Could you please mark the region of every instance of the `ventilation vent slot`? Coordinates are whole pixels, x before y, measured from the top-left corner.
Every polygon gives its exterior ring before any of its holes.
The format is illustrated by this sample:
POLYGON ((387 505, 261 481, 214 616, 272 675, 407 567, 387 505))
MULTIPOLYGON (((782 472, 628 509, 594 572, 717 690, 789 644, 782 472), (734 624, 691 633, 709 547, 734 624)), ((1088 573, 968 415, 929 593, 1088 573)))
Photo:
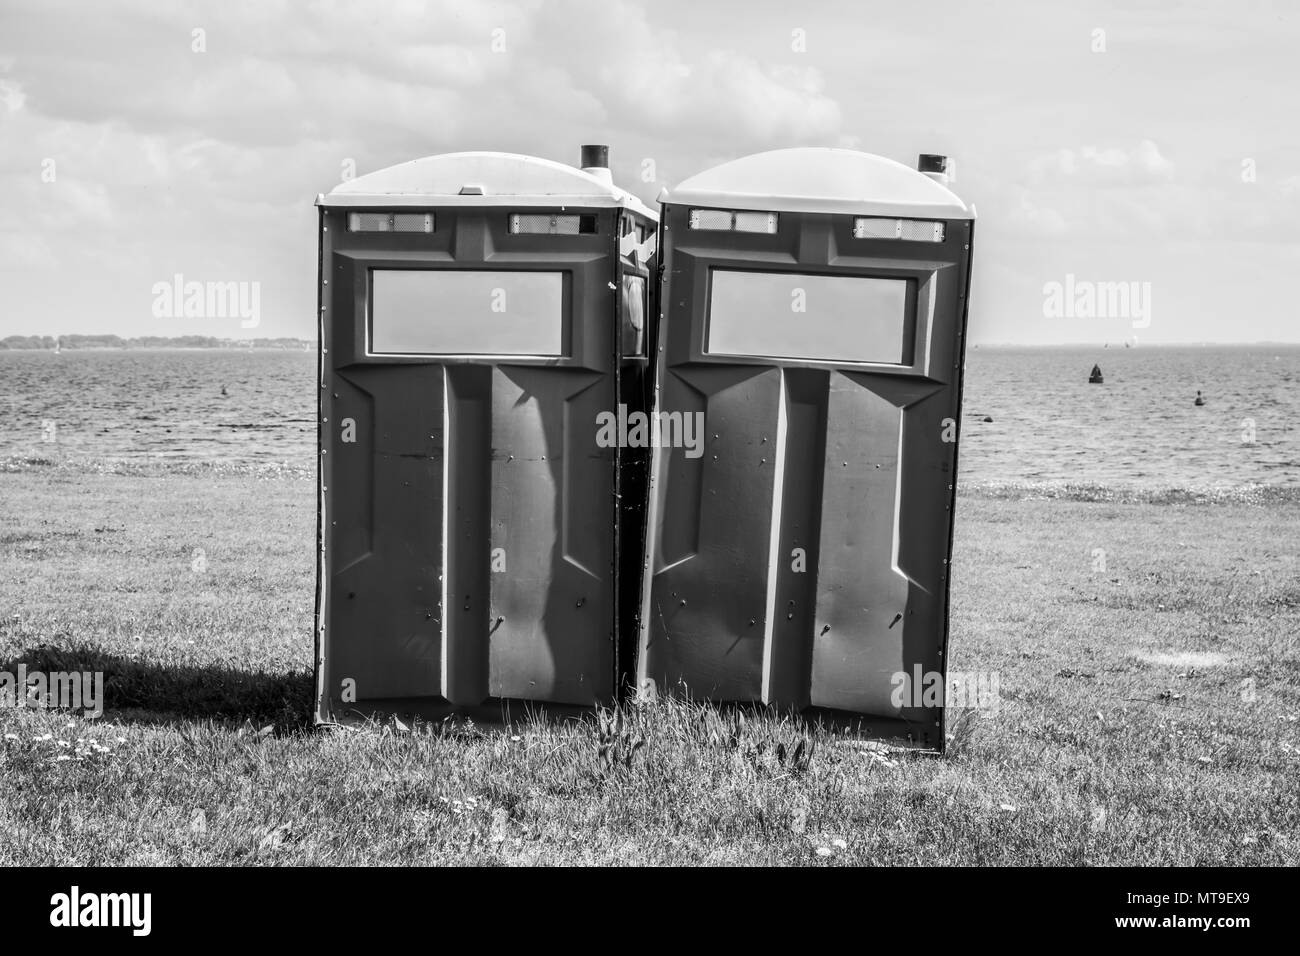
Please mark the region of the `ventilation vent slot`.
POLYGON ((353 232, 387 232, 430 233, 434 232, 434 216, 430 213, 353 212, 348 214, 348 231, 353 232))
POLYGON ((778 226, 778 217, 776 213, 703 209, 691 209, 689 216, 689 228, 693 230, 722 231, 734 231, 767 234, 776 234, 778 226))
POLYGON ((549 235, 575 235, 596 233, 596 217, 591 215, 533 214, 511 214, 509 229, 512 234, 549 235))
POLYGON ((857 218, 854 222, 854 237, 861 239, 897 239, 907 241, 919 241, 940 242, 944 241, 944 222, 937 221, 879 218, 857 218))

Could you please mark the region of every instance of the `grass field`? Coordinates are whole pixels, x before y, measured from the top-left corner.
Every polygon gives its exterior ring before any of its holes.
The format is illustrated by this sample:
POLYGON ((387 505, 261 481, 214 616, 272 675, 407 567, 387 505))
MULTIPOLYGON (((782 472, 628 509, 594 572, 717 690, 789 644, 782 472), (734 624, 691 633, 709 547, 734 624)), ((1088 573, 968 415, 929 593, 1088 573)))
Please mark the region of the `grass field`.
POLYGON ((609 734, 594 720, 484 727, 469 724, 312 730, 309 719, 315 515, 311 480, 259 471, 129 471, 35 464, 0 470, 0 669, 103 670, 108 710, 98 721, 59 711, 0 708, 0 864, 584 863, 927 864, 1296 864, 1300 857, 1300 498, 1285 494, 1114 498, 1093 488, 1049 496, 1023 489, 969 490, 959 496, 952 618, 952 669, 997 672, 1002 700, 996 711, 949 720, 954 737, 944 758, 885 753, 849 737, 758 714, 740 724, 707 708, 663 702, 629 706, 609 734))

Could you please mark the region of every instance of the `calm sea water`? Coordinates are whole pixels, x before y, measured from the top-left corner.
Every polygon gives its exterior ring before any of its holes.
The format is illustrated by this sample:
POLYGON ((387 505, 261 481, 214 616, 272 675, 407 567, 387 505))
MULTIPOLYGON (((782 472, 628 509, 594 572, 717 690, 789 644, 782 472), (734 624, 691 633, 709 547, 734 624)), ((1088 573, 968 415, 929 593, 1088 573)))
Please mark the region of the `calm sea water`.
POLYGON ((963 481, 1064 481, 1124 487, 1236 487, 1249 484, 1300 487, 1300 346, 1228 347, 1063 348, 977 348, 967 354, 960 474, 963 481), (1104 385, 1090 385, 1086 379, 1095 362, 1104 372, 1104 385), (1199 408, 1194 403, 1200 389, 1207 403, 1199 408))
POLYGON ((309 466, 314 464, 317 370, 315 353, 282 351, 189 350, 23 351, 0 351, 0 457, 153 459, 179 461, 220 460, 235 463, 286 463, 309 466))
MULTIPOLYGON (((960 466, 962 482, 1064 481, 1126 487, 1234 487, 1247 484, 1300 486, 1300 346, 1157 348, 977 348, 968 353, 960 466), (1101 364, 1105 385, 1089 385, 1086 378, 1094 362, 1101 364), (1206 394, 1206 406, 1193 405, 1198 388, 1206 394)), ((173 351, 0 352, 0 458, 127 459, 283 464, 310 467, 314 461, 316 380, 315 355, 304 351, 173 351)))

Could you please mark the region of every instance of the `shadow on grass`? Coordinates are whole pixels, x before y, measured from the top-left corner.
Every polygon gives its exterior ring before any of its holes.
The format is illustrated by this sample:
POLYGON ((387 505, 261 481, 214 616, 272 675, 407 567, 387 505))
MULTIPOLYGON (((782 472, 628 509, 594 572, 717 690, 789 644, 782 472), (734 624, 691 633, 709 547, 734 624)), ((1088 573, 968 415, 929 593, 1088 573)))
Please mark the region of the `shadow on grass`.
POLYGON ((214 666, 169 665, 120 657, 92 647, 44 645, 29 649, 17 657, 0 661, 0 671, 16 674, 21 664, 30 672, 103 672, 103 717, 117 721, 153 723, 178 718, 223 721, 251 721, 259 727, 273 723, 280 732, 310 727, 313 680, 310 672, 269 673, 214 666))

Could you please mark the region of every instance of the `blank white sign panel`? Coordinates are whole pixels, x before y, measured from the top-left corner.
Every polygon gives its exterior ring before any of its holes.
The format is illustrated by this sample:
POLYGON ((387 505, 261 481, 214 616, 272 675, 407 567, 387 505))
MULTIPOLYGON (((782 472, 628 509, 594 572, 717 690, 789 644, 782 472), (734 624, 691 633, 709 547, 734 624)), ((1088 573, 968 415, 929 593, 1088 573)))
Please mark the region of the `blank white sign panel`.
POLYGON ((882 364, 903 364, 906 360, 912 323, 908 321, 908 279, 712 270, 706 351, 711 354, 882 364))
POLYGON ((371 352, 388 354, 501 355, 557 356, 564 354, 563 273, 555 272, 439 270, 373 270, 371 276, 371 352))

